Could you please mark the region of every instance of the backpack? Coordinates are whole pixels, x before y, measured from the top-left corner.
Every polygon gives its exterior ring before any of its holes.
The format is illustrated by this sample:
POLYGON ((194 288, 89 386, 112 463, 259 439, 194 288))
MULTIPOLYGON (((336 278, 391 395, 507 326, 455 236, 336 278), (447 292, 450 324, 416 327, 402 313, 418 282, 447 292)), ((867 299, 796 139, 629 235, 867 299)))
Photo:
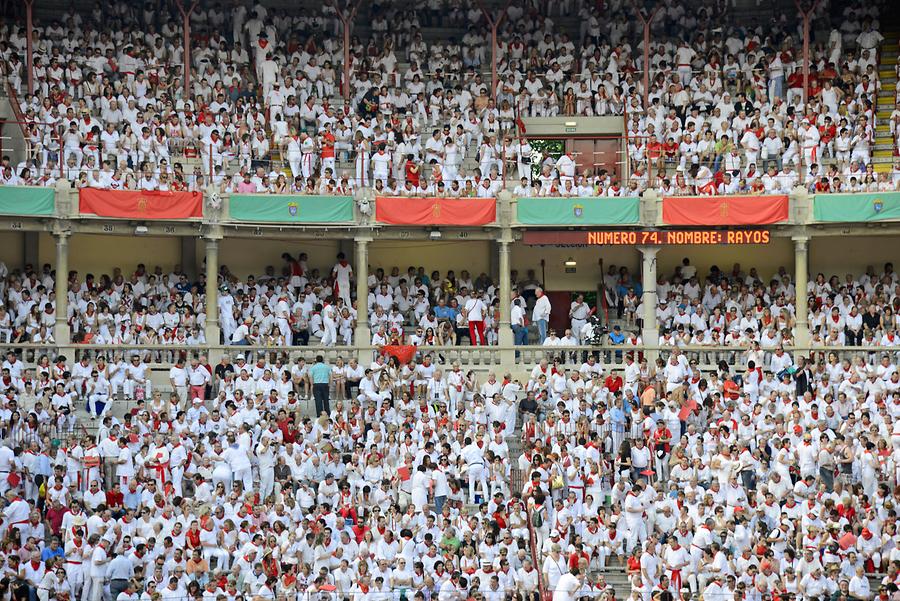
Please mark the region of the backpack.
POLYGON ((541 509, 533 512, 531 518, 531 523, 533 527, 537 528, 541 528, 544 522, 541 509))

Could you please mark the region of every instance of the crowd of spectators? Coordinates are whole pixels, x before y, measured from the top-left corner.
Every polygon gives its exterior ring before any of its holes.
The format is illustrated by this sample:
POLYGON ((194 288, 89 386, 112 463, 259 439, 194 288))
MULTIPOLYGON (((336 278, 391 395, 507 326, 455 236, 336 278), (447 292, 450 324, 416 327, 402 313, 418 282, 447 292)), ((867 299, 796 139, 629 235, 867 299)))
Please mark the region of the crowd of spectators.
MULTIPOLYGON (((803 102, 802 56, 795 21, 782 14, 765 27, 720 26, 721 3, 705 2, 688 10, 676 2, 662 2, 651 29, 649 107, 643 109, 641 28, 631 3, 608 2, 602 15, 591 1, 566 2, 561 15, 543 4, 510 5, 498 31, 499 87, 491 93, 489 27, 479 7, 434 0, 435 7, 418 14, 402 3, 382 2, 363 7, 358 19, 368 18, 368 39, 351 38, 350 99, 340 97, 343 55, 340 18, 331 2, 297 15, 255 4, 201 3, 192 15, 192 88, 184 95, 180 17, 174 9, 121 6, 110 14, 98 6, 90 15, 67 11, 55 20, 36 24, 34 47, 35 94, 27 97, 24 28, 4 22, 0 51, 26 120, 30 158, 0 171, 2 183, 47 185, 62 177, 76 185, 114 189, 203 190, 209 185, 231 192, 346 194, 371 185, 380 193, 402 195, 491 196, 509 181, 520 180, 523 195, 618 196, 655 188, 666 194, 763 193, 786 191, 799 182, 817 192, 894 190, 900 181, 900 169, 875 175, 872 168, 878 93, 879 6, 873 3, 848 5, 841 14, 819 2, 813 17, 813 31, 831 27, 828 39, 813 39, 807 103, 803 102), (533 149, 521 129, 520 118, 557 115, 623 115, 627 123, 629 180, 620 180, 611 164, 595 165, 592 157, 550 156, 533 149), (465 35, 426 43, 422 27, 451 26, 465 35), (577 16, 578 30, 566 26, 577 16)), ((889 123, 895 133, 900 114, 894 110, 889 123)))
MULTIPOLYGON (((605 309, 576 296, 568 307, 553 306, 533 272, 512 275, 511 324, 517 344, 537 340, 551 354, 524 374, 466 371, 439 347, 497 342, 501 297, 489 275, 394 268, 371 270, 366 300, 357 298, 353 265, 341 254, 329 271, 310 268, 303 253, 252 276, 219 270, 218 325, 230 352, 212 362, 206 352, 206 281, 177 267, 104 275, 67 273, 67 322, 78 358, 38 353, 31 363, 11 351, 0 366, 0 533, 0 598, 47 601, 345 601, 539 601, 541 588, 558 601, 615 598, 605 574, 619 568, 629 576, 633 601, 666 601, 698 595, 704 600, 885 601, 899 592, 900 564, 896 512, 900 494, 900 380, 897 363, 900 284, 891 264, 844 276, 817 274, 799 293, 787 269, 771 275, 738 266, 701 275, 689 260, 656 282, 661 350, 658 362, 640 348, 643 284, 627 267, 610 266, 601 300, 621 323, 604 335, 625 366, 609 369, 599 353, 564 348, 597 339, 592 315, 605 309), (291 360, 278 347, 347 345, 353 342, 383 347, 416 345, 414 356, 348 354, 331 362, 313 354, 291 360), (809 303, 810 355, 791 356, 798 302, 809 303), (692 347, 706 345, 740 349, 712 367, 692 347), (359 310, 366 311, 371 340, 354 340, 359 310), (567 311, 563 333, 549 327, 559 309, 567 311), (92 350, 90 344, 121 345, 121 353, 92 350), (134 347, 171 344, 167 355, 134 347), (830 347, 869 347, 860 353, 830 347)), ((182 97, 179 27, 158 5, 103 4, 37 27, 34 64, 25 66, 22 30, 0 24, 0 48, 12 87, 22 95, 26 68, 35 68, 36 96, 23 99, 34 159, 23 165, 3 165, 2 182, 129 188, 338 193, 369 185, 401 194, 491 195, 514 170, 523 194, 619 196, 658 186, 664 193, 771 192, 800 182, 818 192, 897 187, 898 172, 870 180, 877 89, 878 6, 849 6, 825 43, 815 42, 811 101, 799 107, 797 33, 785 18, 757 31, 720 26, 726 3, 666 4, 654 21, 650 108, 643 112, 637 28, 626 4, 607 1, 608 19, 589 2, 512 3, 500 30, 503 58, 496 98, 481 73, 489 57, 482 13, 457 1, 375 2, 364 8, 372 38, 353 40, 351 102, 333 106, 343 61, 333 4, 298 16, 237 0, 232 5, 199 4, 194 14, 193 90, 182 97), (622 115, 628 122, 633 176, 626 182, 577 167, 577 158, 566 154, 535 169, 516 119, 556 114, 622 115), (464 38, 425 43, 419 27, 464 25, 464 38), (554 24, 575 15, 581 28, 564 34, 554 24), (177 164, 193 153, 199 161, 190 175, 177 164), (475 152, 477 171, 461 165, 475 152)), ((2 275, 2 343, 54 342, 56 273, 47 265, 2 275)))
MULTIPOLYGON (((656 314, 660 330, 659 344, 666 346, 737 346, 770 352, 780 346, 792 346, 796 332, 796 308, 798 297, 791 275, 783 266, 767 277, 754 268, 746 270, 736 262, 728 272, 715 266, 703 277, 686 257, 672 274, 661 276, 656 284, 657 301, 656 314)), ((810 345, 814 347, 846 346, 893 347, 900 345, 900 280, 891 263, 885 263, 879 271, 869 265, 862 274, 826 275, 820 272, 809 278, 806 295, 810 345)), ((641 325, 644 315, 642 284, 627 269, 611 266, 603 278, 609 304, 626 324, 641 325)), ((639 344, 638 340, 622 332, 614 337, 621 344, 639 344)))
MULTIPOLYGON (((498 344, 501 301, 496 280, 484 272, 473 278, 469 270, 426 271, 425 267, 369 267, 364 305, 369 335, 357 341, 358 312, 363 303, 357 297, 354 267, 341 252, 330 270, 310 267, 308 253, 283 253, 281 266, 268 265, 258 274, 236 274, 222 264, 216 281, 219 340, 206 340, 206 274, 193 278, 178 264, 169 271, 140 264, 130 273, 116 267, 111 274, 68 272, 67 322, 70 340, 56 341, 56 274, 50 264, 13 271, 1 264, 3 306, 0 310, 0 338, 3 342, 58 343, 134 346, 173 346, 173 352, 157 353, 158 358, 175 356, 176 348, 219 344, 258 347, 304 346, 413 345, 423 348, 498 344)), ((661 274, 656 284, 656 319, 660 346, 735 347, 769 353, 777 347, 795 345, 798 296, 790 273, 784 266, 769 276, 736 263, 727 271, 715 266, 702 275, 687 257, 670 273, 661 274)), ((566 306, 550 302, 533 270, 511 273, 514 294, 510 306, 510 325, 516 345, 572 346, 605 343, 635 347, 643 343, 645 284, 628 266, 609 265, 604 276, 600 304, 579 294, 566 306), (614 325, 614 329, 602 329, 594 316, 614 325), (558 331, 548 325, 552 322, 566 326, 558 331)), ((889 262, 879 270, 869 265, 862 274, 815 274, 807 283, 806 298, 810 347, 900 347, 900 279, 889 262)), ((122 363, 121 352, 112 363, 122 363)))
MULTIPOLYGON (((525 377, 481 375, 428 356, 401 364, 394 359, 345 357, 330 364, 313 356, 292 362, 275 353, 226 355, 213 366, 204 355, 176 360, 168 373, 168 392, 139 382, 126 392, 128 411, 110 410, 119 400, 113 363, 84 355, 80 361, 44 355, 27 366, 12 352, 3 363, 2 472, 4 547, 0 581, 11 598, 152 599, 287 599, 452 598, 537 600, 541 586, 558 601, 615 596, 605 577, 609 570, 626 570, 634 599, 663 601, 700 593, 703 599, 774 598, 868 600, 896 593, 900 568, 894 515, 897 502, 899 375, 893 354, 828 360, 784 357, 776 374, 751 360, 702 368, 693 356, 673 347, 655 371, 637 354, 628 353, 624 370, 609 370, 598 359, 541 361, 525 377)), ((129 363, 151 369, 137 353, 129 363)))

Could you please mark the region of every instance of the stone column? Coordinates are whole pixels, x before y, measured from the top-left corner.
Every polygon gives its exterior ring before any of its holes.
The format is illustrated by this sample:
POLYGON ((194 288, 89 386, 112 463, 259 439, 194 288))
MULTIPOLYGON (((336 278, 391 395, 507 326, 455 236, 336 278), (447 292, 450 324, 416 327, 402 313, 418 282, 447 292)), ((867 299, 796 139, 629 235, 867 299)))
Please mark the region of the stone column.
MULTIPOLYGON (((498 240, 499 286, 496 297, 500 299, 500 317, 498 333, 498 342, 501 347, 511 347, 514 343, 514 337, 511 328, 511 295, 512 291, 510 257, 510 245, 513 239, 504 237, 498 240)), ((505 366, 513 366, 515 359, 514 351, 501 351, 501 363, 505 366)))
MULTIPOLYGON (((644 345, 655 347, 659 340, 659 327, 656 310, 658 305, 657 290, 657 254, 660 247, 650 246, 642 246, 638 247, 642 254, 642 283, 643 293, 642 297, 643 311, 643 324, 641 335, 644 345)), ((658 356, 658 351, 648 351, 648 361, 654 361, 658 356)))
POLYGON ((371 335, 368 323, 368 314, 367 303, 369 290, 368 285, 368 245, 372 239, 368 237, 360 237, 355 239, 356 249, 356 259, 354 269, 356 280, 357 312, 357 323, 354 335, 356 346, 368 346, 371 341, 371 335))
POLYGON ((56 241, 56 279, 55 283, 56 305, 54 332, 54 338, 58 346, 64 346, 70 344, 70 329, 67 321, 68 305, 68 274, 69 270, 68 257, 68 240, 71 232, 64 230, 59 230, 53 234, 56 241))
POLYGON ((221 345, 221 333, 218 318, 218 281, 219 259, 219 243, 222 237, 217 233, 209 233, 205 238, 206 288, 205 292, 206 300, 206 313, 205 334, 208 345, 221 345))
MULTIPOLYGON (((808 275, 808 250, 809 238, 805 236, 793 237, 795 256, 795 276, 794 281, 796 297, 795 304, 796 325, 795 330, 795 349, 805 349, 809 346, 810 336, 808 317, 807 295, 808 275)), ((800 350, 800 354, 807 355, 800 350)))

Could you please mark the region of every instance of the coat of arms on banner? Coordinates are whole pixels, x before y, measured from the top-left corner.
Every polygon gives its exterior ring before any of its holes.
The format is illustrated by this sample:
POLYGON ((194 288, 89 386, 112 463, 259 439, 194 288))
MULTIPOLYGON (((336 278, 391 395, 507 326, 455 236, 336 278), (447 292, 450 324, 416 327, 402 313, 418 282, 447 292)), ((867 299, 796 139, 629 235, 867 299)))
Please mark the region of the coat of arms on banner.
POLYGON ((884 206, 884 204, 883 200, 877 198, 873 200, 873 209, 875 213, 879 213, 883 210, 884 206))
POLYGON ((289 203, 288 204, 288 210, 291 217, 296 217, 300 208, 296 202, 291 202, 289 203))
POLYGON ((576 218, 580 218, 583 216, 584 208, 582 205, 577 204, 573 206, 573 213, 576 218))

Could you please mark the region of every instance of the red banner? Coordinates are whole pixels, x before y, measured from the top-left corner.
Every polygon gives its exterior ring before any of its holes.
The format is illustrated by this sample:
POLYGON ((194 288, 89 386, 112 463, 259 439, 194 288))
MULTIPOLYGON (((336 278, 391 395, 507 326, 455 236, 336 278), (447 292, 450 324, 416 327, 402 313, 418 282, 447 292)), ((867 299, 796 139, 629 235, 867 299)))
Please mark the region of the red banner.
POLYGON ((460 225, 471 226, 488 224, 496 220, 496 200, 492 198, 469 198, 459 199, 437 198, 381 197, 376 197, 376 221, 396 225, 460 225))
POLYGON ((663 202, 663 222, 672 225, 725 226, 734 225, 757 225, 772 224, 789 220, 789 204, 787 195, 776 196, 722 196, 700 197, 664 197, 663 202))
POLYGON ((106 217, 119 218, 131 218, 143 220, 202 218, 202 194, 197 192, 143 191, 111 190, 84 188, 79 191, 80 212, 106 217))

